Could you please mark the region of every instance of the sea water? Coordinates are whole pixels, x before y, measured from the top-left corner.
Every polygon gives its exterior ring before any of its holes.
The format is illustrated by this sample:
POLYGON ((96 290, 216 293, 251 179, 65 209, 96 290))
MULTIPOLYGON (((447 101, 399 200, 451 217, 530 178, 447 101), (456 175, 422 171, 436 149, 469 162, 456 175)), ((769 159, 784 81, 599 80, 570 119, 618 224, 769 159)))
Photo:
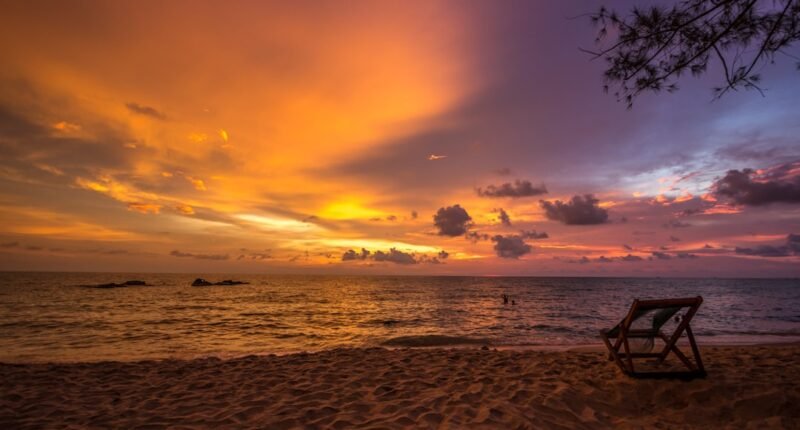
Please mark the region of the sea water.
POLYGON ((613 326, 626 314, 633 299, 703 296, 704 302, 692 324, 701 344, 755 343, 800 340, 800 281, 795 279, 731 279, 464 277, 298 276, 201 274, 85 273, 28 273, 0 272, 0 362, 58 362, 179 358, 298 352, 340 347, 490 345, 494 347, 559 347, 599 343, 598 330, 613 326), (236 279, 250 282, 246 285, 193 287, 190 282, 199 277, 211 280, 236 279), (141 279, 149 285, 97 290, 84 286, 141 279), (503 301, 502 294, 509 295, 509 304, 503 301))

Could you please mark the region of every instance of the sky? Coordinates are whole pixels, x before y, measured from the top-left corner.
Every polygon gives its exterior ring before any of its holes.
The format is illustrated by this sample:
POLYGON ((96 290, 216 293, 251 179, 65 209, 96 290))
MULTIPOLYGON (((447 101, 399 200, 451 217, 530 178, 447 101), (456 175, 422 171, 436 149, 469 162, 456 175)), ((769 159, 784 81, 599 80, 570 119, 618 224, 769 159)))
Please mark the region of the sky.
MULTIPOLYGON (((602 90, 604 65, 577 48, 594 48, 596 30, 585 16, 598 5, 587 1, 539 2, 258 2, 56 2, 5 3, 0 22, 0 226, 0 270, 250 273, 597 276, 800 277, 800 76, 792 59, 780 59, 762 70, 765 94, 740 90, 715 101, 711 88, 723 80, 714 64, 703 77, 682 77, 679 92, 641 95, 630 109, 602 90)), ((645 2, 607 2, 621 11, 645 2)))

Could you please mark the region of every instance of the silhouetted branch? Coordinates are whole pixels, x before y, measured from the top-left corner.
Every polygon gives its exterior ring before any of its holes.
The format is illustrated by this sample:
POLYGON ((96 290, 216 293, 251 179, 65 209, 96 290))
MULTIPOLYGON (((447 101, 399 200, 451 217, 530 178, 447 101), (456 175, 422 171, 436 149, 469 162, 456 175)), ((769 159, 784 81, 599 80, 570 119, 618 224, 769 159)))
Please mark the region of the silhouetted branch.
POLYGON ((766 58, 773 62, 776 51, 786 54, 785 49, 800 39, 800 0, 685 0, 669 8, 658 6, 647 9, 633 8, 629 17, 621 18, 616 12, 603 7, 589 18, 599 28, 596 43, 601 44, 609 34, 616 34, 616 39, 610 46, 596 50, 578 48, 583 52, 590 54, 592 59, 603 58, 609 63, 604 75, 606 91, 610 85, 617 85, 616 97, 631 107, 636 96, 645 91, 677 90, 676 80, 687 70, 697 77, 707 70, 709 61, 718 60, 724 71, 725 85, 714 89, 718 98, 728 91, 740 88, 761 90, 755 67, 766 58), (753 56, 743 63, 742 57, 747 47, 758 46, 753 56))

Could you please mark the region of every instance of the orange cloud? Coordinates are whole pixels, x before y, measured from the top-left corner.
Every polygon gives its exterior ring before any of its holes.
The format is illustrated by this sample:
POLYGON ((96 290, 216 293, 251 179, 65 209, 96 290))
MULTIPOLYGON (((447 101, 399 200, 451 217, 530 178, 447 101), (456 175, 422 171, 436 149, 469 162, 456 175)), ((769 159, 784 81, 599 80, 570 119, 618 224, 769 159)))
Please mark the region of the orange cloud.
POLYGON ((160 212, 161 206, 156 204, 146 203, 128 203, 127 207, 130 210, 145 214, 151 213, 153 214, 157 214, 160 212))

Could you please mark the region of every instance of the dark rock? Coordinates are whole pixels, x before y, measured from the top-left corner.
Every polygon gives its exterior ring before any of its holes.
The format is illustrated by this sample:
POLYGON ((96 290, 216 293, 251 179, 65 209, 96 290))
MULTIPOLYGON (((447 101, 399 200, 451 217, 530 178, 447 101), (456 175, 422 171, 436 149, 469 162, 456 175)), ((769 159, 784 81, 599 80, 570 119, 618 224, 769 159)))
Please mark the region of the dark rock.
POLYGON ((147 285, 145 281, 139 280, 129 280, 125 282, 124 285, 129 286, 145 286, 147 285))
POLYGON ((122 283, 108 283, 92 285, 85 285, 82 287, 90 288, 103 289, 122 288, 130 286, 147 286, 146 281, 136 280, 129 280, 122 283))
POLYGON ((215 285, 237 285, 248 284, 248 282, 233 280, 223 280, 223 281, 215 283, 215 285))
POLYGON ((209 286, 214 285, 214 284, 201 278, 197 278, 191 285, 192 286, 209 286))
POLYGON ((250 284, 248 282, 235 280, 225 280, 218 282, 211 282, 201 278, 198 278, 190 285, 195 286, 228 286, 237 285, 250 284))

